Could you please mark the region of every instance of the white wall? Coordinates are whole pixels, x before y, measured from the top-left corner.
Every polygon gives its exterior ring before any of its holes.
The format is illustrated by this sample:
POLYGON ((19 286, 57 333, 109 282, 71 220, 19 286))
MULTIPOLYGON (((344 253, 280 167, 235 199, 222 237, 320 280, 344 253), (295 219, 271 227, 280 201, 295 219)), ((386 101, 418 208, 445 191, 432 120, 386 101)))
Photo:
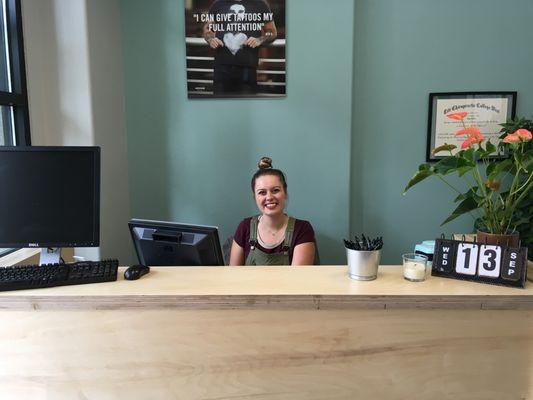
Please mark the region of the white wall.
POLYGON ((117 0, 23 0, 22 6, 32 145, 96 145, 102 147, 101 216, 101 245, 99 249, 77 249, 76 254, 90 259, 118 257, 122 264, 130 264, 132 255, 127 223, 130 216, 125 125, 119 6, 117 0))
POLYGON ((32 144, 37 145, 94 145, 93 118, 91 108, 91 92, 89 72, 86 13, 85 8, 85 0, 22 0, 23 22, 29 101, 32 144))

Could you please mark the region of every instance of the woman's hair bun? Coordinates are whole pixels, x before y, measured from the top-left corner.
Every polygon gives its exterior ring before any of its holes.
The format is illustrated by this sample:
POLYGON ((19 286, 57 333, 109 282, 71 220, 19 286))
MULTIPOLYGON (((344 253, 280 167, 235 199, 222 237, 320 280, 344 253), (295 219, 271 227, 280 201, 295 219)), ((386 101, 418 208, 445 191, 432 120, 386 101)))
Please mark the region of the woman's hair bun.
POLYGON ((259 160, 258 164, 258 168, 261 169, 271 169, 272 167, 272 159, 269 157, 263 157, 259 160))

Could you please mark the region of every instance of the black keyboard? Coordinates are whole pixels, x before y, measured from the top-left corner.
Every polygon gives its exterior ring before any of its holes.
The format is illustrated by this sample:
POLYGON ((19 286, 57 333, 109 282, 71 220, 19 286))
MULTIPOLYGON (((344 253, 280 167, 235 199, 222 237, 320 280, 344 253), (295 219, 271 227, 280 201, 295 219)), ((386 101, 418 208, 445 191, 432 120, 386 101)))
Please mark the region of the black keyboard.
POLYGON ((117 281, 118 260, 113 259, 94 262, 90 261, 79 262, 68 264, 51 264, 40 266, 36 265, 5 267, 0 267, 0 291, 42 288, 49 287, 104 282, 117 281))

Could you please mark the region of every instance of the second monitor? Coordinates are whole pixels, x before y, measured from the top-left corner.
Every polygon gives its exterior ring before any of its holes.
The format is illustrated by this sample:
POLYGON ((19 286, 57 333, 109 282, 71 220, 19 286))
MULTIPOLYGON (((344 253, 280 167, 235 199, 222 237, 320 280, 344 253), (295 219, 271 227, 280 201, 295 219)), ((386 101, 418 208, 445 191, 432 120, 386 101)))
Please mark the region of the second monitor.
POLYGON ((218 231, 216 227, 136 219, 132 219, 129 223, 130 232, 140 264, 148 266, 216 266, 225 265, 218 235, 218 231))

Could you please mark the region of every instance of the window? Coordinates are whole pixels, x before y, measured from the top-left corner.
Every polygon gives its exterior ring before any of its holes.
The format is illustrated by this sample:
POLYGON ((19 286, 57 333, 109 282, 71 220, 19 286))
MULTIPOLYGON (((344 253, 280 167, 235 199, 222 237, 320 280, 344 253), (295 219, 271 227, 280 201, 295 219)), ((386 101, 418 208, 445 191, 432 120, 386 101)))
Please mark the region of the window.
POLYGON ((20 0, 0 0, 1 4, 0 15, 0 145, 8 146, 25 145, 30 145, 29 119, 24 58, 22 25, 20 0))
MULTIPOLYGON (((24 54, 21 13, 21 0, 0 0, 0 109, 0 146, 9 146, 30 145, 29 121, 24 54)), ((0 257, 14 249, 0 249, 0 257)))

